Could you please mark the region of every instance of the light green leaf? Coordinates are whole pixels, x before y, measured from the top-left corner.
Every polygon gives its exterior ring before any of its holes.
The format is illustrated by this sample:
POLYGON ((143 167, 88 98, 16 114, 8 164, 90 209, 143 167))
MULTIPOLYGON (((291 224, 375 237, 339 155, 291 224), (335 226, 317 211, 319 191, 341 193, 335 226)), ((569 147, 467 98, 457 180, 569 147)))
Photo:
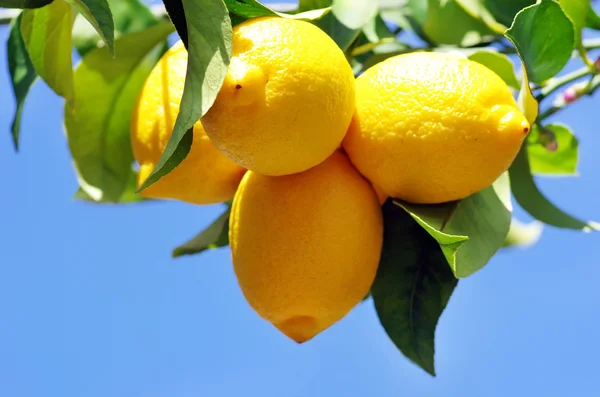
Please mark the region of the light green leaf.
POLYGON ((188 154, 193 140, 192 127, 208 110, 213 104, 225 78, 230 60, 232 48, 232 29, 228 11, 222 0, 183 0, 188 30, 188 60, 187 71, 183 95, 173 132, 158 164, 142 185, 138 191, 142 190, 153 184, 180 164, 188 154))
MULTIPOLYGON (((126 204, 143 202, 148 201, 156 201, 155 199, 151 199, 143 197, 135 193, 137 185, 137 174, 132 168, 130 179, 125 190, 121 196, 117 201, 117 203, 122 204, 126 204)), ((87 193, 84 189, 80 187, 76 192, 73 197, 78 200, 84 201, 96 204, 115 204, 115 201, 107 201, 105 200, 97 201, 87 193)))
POLYGON ((513 217, 511 222, 510 229, 503 245, 503 247, 519 247, 523 248, 531 246, 538 242, 543 231, 543 224, 537 221, 526 223, 521 222, 513 217))
POLYGON ((562 175, 577 175, 578 153, 578 140, 566 126, 557 124, 543 126, 552 132, 556 138, 557 144, 557 150, 552 152, 545 148, 542 144, 534 142, 539 135, 539 127, 535 126, 532 130, 529 141, 530 143, 527 148, 531 170, 535 175, 549 175, 553 176, 562 175))
POLYGON ((513 25, 506 31, 505 35, 514 45, 524 65, 530 80, 539 84, 559 73, 570 59, 574 46, 574 31, 573 24, 565 14, 559 4, 550 0, 546 0, 539 3, 525 8, 516 15, 513 25))
POLYGON ((81 187, 96 201, 119 202, 131 179, 131 170, 133 159, 130 138, 131 116, 139 93, 148 75, 162 54, 162 43, 174 29, 172 24, 165 22, 141 32, 125 35, 117 40, 121 53, 114 59, 106 46, 89 52, 75 71, 76 92, 78 100, 74 110, 65 105, 64 122, 70 149, 81 187))
POLYGON ((560 5, 565 13, 571 21, 573 25, 574 29, 575 37, 575 47, 579 47, 581 45, 582 35, 582 31, 585 26, 589 9, 591 5, 591 0, 559 0, 560 5))
MULTIPOLYGON (((138 0, 107 0, 113 14, 115 31, 114 34, 116 40, 122 35, 143 30, 158 23, 158 19, 151 11, 148 7, 138 0)), ((89 51, 98 47, 103 43, 102 39, 93 26, 81 14, 76 17, 73 29, 73 43, 81 57, 84 57, 89 51)))
POLYGON ((227 246, 229 243, 229 227, 230 207, 225 212, 218 217, 214 222, 201 232, 187 242, 173 250, 172 255, 174 258, 186 255, 198 254, 207 250, 227 246))
POLYGON ((505 55, 500 53, 484 50, 474 52, 467 57, 471 60, 480 63, 495 72, 498 76, 502 78, 506 84, 516 89, 520 89, 520 84, 515 74, 513 65, 509 58, 505 55))
POLYGON ((299 0, 298 8, 298 12, 303 12, 318 9, 327 8, 332 6, 333 1, 331 0, 299 0))
POLYGON ((20 124, 25 100, 31 88, 38 76, 32 64, 20 31, 20 27, 22 16, 21 13, 11 24, 10 33, 7 42, 7 54, 9 71, 11 76, 11 80, 16 101, 16 109, 11 128, 13 143, 16 151, 19 146, 20 124))
POLYGON ((0 8, 10 8, 29 9, 40 8, 49 4, 54 0, 0 0, 0 8))
POLYGON ((509 170, 511 187, 514 196, 519 205, 536 219, 548 224, 556 227, 573 229, 585 231, 600 230, 600 224, 592 221, 586 222, 575 218, 562 211, 549 201, 539 190, 536 185, 532 175, 526 147, 528 143, 525 141, 520 151, 509 170))
POLYGON ((21 25, 21 32, 32 63, 38 75, 59 95, 65 98, 72 107, 75 99, 73 83, 71 30, 73 22, 72 9, 68 4, 62 1, 55 1, 46 7, 23 11, 21 25))
POLYGON ((494 185, 459 201, 436 205, 419 205, 395 202, 407 211, 440 245, 442 250, 456 277, 461 278, 467 277, 485 266, 502 245, 509 230, 512 209, 510 201, 510 194, 508 177, 504 174, 494 185))
POLYGON ((372 0, 334 0, 332 8, 333 13, 340 22, 350 29, 360 29, 366 25, 370 21, 374 19, 377 14, 378 8, 377 2, 372 0))
POLYGON ((98 33, 109 48, 110 52, 114 55, 114 24, 112 14, 107 0, 65 0, 81 13, 85 17, 98 33))
POLYGON ((435 376, 434 357, 435 346, 434 339, 436 326, 458 281, 453 275, 439 247, 434 240, 401 209, 390 201, 383 206, 384 222, 384 238, 381 258, 377 274, 371 289, 371 293, 379 319, 388 336, 405 356, 430 374, 435 376))

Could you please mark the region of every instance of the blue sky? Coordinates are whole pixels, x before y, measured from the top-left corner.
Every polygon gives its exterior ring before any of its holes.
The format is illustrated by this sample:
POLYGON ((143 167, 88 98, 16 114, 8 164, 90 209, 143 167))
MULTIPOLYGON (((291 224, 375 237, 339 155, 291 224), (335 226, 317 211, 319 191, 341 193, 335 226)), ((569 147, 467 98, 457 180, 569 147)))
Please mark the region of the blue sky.
MULTIPOLYGON (((36 84, 25 107, 20 154, 13 151, 8 132, 14 108, 6 67, 1 67, 0 82, 0 395, 14 397, 82 397, 315 396, 442 397, 571 396, 597 396, 597 358, 600 354, 597 329, 600 325, 600 263, 597 252, 599 235, 547 228, 539 244, 526 250, 502 251, 482 271, 460 282, 438 326, 436 344, 437 378, 432 378, 400 355, 379 324, 371 300, 360 305, 341 321, 305 345, 296 345, 251 311, 238 288, 227 249, 175 260, 170 258, 170 250, 210 223, 219 214, 220 206, 199 207, 175 202, 122 206, 98 206, 75 201, 71 197, 77 186, 62 128, 62 102, 42 84, 36 84)), ((580 178, 542 178, 538 184, 557 203, 577 215, 600 220, 599 196, 600 140, 597 118, 599 98, 585 98, 553 119, 570 125, 580 140, 580 178)), ((6 65, 6 50, 0 46, 0 65, 6 65)), ((0 27, 0 42, 5 42, 8 30, 0 27)))

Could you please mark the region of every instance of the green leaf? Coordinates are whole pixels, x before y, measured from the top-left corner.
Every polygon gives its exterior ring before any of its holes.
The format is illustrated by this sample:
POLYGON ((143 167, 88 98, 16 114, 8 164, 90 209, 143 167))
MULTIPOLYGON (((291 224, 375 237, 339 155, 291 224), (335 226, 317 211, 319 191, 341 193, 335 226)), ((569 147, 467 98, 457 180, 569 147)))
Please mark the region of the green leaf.
POLYGON ((344 51, 348 50, 353 42, 357 39, 361 31, 360 29, 351 29, 347 27, 341 22, 337 18, 333 13, 328 13, 318 20, 314 21, 313 23, 331 37, 338 46, 344 51))
MULTIPOLYGON (((136 32, 143 30, 158 23, 158 18, 152 13, 148 7, 138 0, 107 0, 113 14, 115 29, 114 35, 116 39, 125 34, 136 32)), ((73 29, 73 44, 82 58, 90 51, 100 46, 102 39, 93 26, 81 14, 76 17, 73 29)))
POLYGON ((311 11, 309 10, 320 9, 330 7, 332 6, 333 0, 299 0, 298 11, 298 12, 311 11))
POLYGON ((72 107, 75 99, 73 83, 71 30, 73 21, 72 8, 66 3, 62 1, 56 1, 40 9, 22 11, 21 32, 32 63, 38 75, 59 95, 65 98, 72 107))
POLYGON ((519 247, 523 248, 531 246, 538 242, 543 231, 543 224, 537 221, 526 223, 521 222, 514 218, 511 221, 510 229, 506 237, 503 247, 519 247))
POLYGON ((109 48, 110 52, 114 55, 114 33, 115 29, 112 14, 107 0, 65 0, 81 13, 85 17, 98 33, 109 48))
POLYGON ((266 16, 277 16, 292 19, 309 20, 313 20, 321 18, 325 14, 330 11, 330 7, 319 9, 312 9, 308 11, 295 14, 291 14, 275 11, 259 2, 255 0, 224 0, 225 3, 230 13, 234 14, 242 18, 242 20, 266 16))
POLYGON ((600 17, 595 11, 590 4, 587 14, 585 25, 585 27, 591 28, 596 30, 600 30, 600 17))
POLYGON ((333 2, 332 11, 338 20, 347 27, 351 29, 360 29, 366 25, 370 21, 374 19, 377 14, 378 8, 377 2, 372 0, 334 0, 333 2))
POLYGON ((485 7, 490 11, 497 21, 506 26, 511 26, 516 15, 520 11, 524 8, 536 3, 536 0, 483 0, 485 7))
MULTIPOLYGON (((131 172, 130 179, 125 190, 121 196, 116 203, 122 204, 137 203, 147 201, 154 201, 156 200, 143 197, 135 193, 137 185, 137 174, 132 168, 131 172)), ((76 192, 73 197, 78 200, 84 201, 96 204, 114 204, 114 201, 107 201, 105 200, 97 201, 87 193, 84 189, 80 187, 76 192)))
POLYGON ((213 104, 225 78, 230 60, 232 48, 232 29, 228 11, 222 0, 183 0, 187 21, 189 39, 188 48, 188 63, 184 89, 179 112, 172 134, 161 158, 155 168, 139 189, 138 192, 143 190, 171 171, 183 161, 189 152, 193 138, 191 128, 208 110, 213 104))
POLYGON ((159 45, 173 32, 173 26, 169 23, 165 22, 140 32, 122 36, 116 42, 120 49, 119 57, 113 58, 106 46, 89 52, 75 71, 77 105, 73 110, 65 105, 64 122, 70 149, 81 187, 96 201, 119 202, 131 178, 131 170, 133 159, 130 138, 130 129, 132 113, 139 93, 148 75, 162 54, 163 47, 159 45))
POLYGON ((443 255, 435 241, 400 208, 390 201, 383 206, 384 222, 384 236, 382 254, 377 274, 371 289, 371 293, 379 319, 388 336, 405 356, 430 374, 435 376, 434 357, 435 345, 434 340, 437 323, 458 281, 453 275, 443 255))
POLYGON ((528 143, 525 141, 517 156, 509 170, 510 176, 511 187, 514 197, 521 207, 535 218, 549 225, 557 227, 588 231, 600 229, 600 224, 592 221, 586 222, 575 218, 562 211, 549 201, 538 189, 531 173, 530 165, 527 153, 527 147, 528 143))
POLYGON ((519 109, 523 114, 526 118, 530 125, 533 125, 537 118, 539 110, 539 105, 532 93, 526 71, 521 59, 521 63, 523 68, 523 76, 522 80, 521 87, 517 100, 517 104, 519 109))
POLYGON ((524 65, 530 80, 539 84, 559 73, 570 59, 574 46, 574 30, 573 25, 558 3, 550 0, 546 0, 526 8, 519 12, 515 18, 513 25, 506 31, 505 35, 514 45, 524 65))
POLYGON ((515 74, 513 65, 509 58, 505 55, 500 53, 484 50, 474 52, 467 57, 471 60, 477 62, 487 67, 496 73, 500 77, 502 78, 507 85, 516 89, 520 89, 520 84, 515 74))
POLYGON ((497 34, 503 34, 506 29, 505 26, 497 22, 495 18, 487 8, 482 0, 456 0, 457 4, 461 6, 466 12, 474 18, 482 22, 491 30, 497 34))
POLYGON ((38 76, 29 57, 20 29, 22 13, 11 23, 10 33, 7 42, 7 54, 9 71, 11 76, 11 80, 16 101, 16 109, 11 128, 13 143, 16 151, 19 146, 20 124, 25 100, 31 88, 38 76))
POLYGON ((10 8, 29 9, 40 8, 52 3, 53 0, 0 0, 0 8, 10 8))
POLYGON ((579 47, 581 45, 582 35, 582 31, 585 26, 589 9, 591 5, 591 0, 559 0, 560 5, 567 16, 571 21, 573 25, 574 29, 575 47, 579 47))
POLYGON ((207 250, 227 246, 229 243, 229 227, 230 207, 225 212, 218 217, 213 223, 197 235, 185 243, 173 250, 172 255, 174 258, 186 255, 198 254, 207 250))
POLYGON ((527 148, 532 174, 541 175, 577 175, 578 153, 578 140, 566 126, 557 124, 543 126, 552 132, 556 138, 558 144, 557 150, 552 152, 545 148, 542 144, 535 142, 535 139, 539 138, 539 127, 534 126, 530 135, 529 144, 527 148))
POLYGON ((170 19, 174 25, 181 40, 186 49, 188 48, 188 30, 186 18, 184 10, 184 6, 182 0, 163 0, 163 3, 168 14, 170 19))
POLYGON ((396 202, 403 208, 440 244, 442 250, 456 277, 461 278, 467 277, 485 266, 502 245, 509 230, 512 210, 508 177, 504 175, 498 179, 494 185, 459 201, 435 205, 419 205, 396 202))

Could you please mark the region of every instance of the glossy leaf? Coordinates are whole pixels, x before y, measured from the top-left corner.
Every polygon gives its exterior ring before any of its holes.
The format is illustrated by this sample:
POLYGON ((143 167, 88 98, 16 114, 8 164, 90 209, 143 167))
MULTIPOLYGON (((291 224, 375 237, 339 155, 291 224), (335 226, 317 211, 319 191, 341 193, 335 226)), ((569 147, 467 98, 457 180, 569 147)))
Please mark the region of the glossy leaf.
POLYGON ((291 19, 310 20, 319 19, 326 13, 330 11, 329 7, 318 9, 312 9, 304 12, 293 14, 278 12, 270 8, 255 0, 224 0, 229 12, 238 16, 244 19, 248 19, 266 16, 277 16, 291 19))
POLYGON ((469 276, 485 266, 502 245, 509 230, 512 210, 508 177, 504 174, 494 185, 459 201, 435 205, 418 205, 398 202, 440 245, 442 250, 456 277, 461 278, 469 276))
POLYGON ((390 338, 404 355, 431 375, 435 375, 434 357, 435 345, 434 340, 437 323, 458 281, 453 275, 436 241, 417 224, 399 207, 390 200, 383 206, 384 222, 384 240, 380 263, 376 277, 371 289, 371 293, 380 322, 390 338))
POLYGON ((75 99, 73 83, 71 30, 73 21, 72 8, 66 3, 62 1, 56 1, 45 7, 33 10, 23 10, 21 25, 21 32, 32 63, 38 75, 59 95, 65 98, 72 107, 75 99))
POLYGON ((207 250, 227 246, 229 243, 229 227, 230 207, 225 212, 218 217, 214 222, 201 232, 187 242, 173 250, 172 255, 174 258, 186 255, 198 254, 207 250))
POLYGON ((543 230, 543 224, 538 221, 528 223, 524 223, 514 218, 511 221, 510 229, 503 245, 505 247, 518 247, 523 248, 531 246, 538 242, 541 237, 543 230))
POLYGON ((484 50, 473 52, 467 57, 471 60, 480 63, 493 71, 501 77, 507 85, 516 89, 520 89, 520 84, 515 74, 513 65, 509 58, 505 55, 500 53, 484 50))
POLYGON ((10 8, 27 9, 31 9, 40 8, 52 3, 53 0, 0 0, 0 8, 10 8))
POLYGON ((147 77, 162 53, 162 43, 173 30, 171 23, 162 23, 144 31, 123 36, 116 41, 121 53, 114 59, 106 47, 98 48, 88 54, 77 68, 75 74, 76 92, 78 99, 75 109, 65 106, 64 122, 70 149, 81 187, 96 201, 119 202, 130 180, 133 157, 130 140, 131 117, 137 97, 147 77))
POLYGON ((18 150, 19 145, 20 127, 22 114, 25 101, 30 89, 36 80, 38 76, 32 64, 20 31, 22 13, 12 22, 9 36, 7 42, 7 50, 8 66, 12 85, 16 101, 16 108, 14 118, 11 127, 11 131, 13 143, 15 150, 18 150))
POLYGON ((532 173, 536 175, 548 175, 552 176, 561 175, 577 175, 578 153, 578 140, 566 126, 558 124, 544 125, 544 127, 552 132, 556 138, 557 143, 557 147, 556 151, 550 151, 541 144, 535 142, 536 137, 539 137, 539 128, 535 125, 532 131, 530 142, 527 149, 532 173))
POLYGON ((188 62, 184 90, 179 113, 171 136, 161 158, 155 168, 139 189, 140 191, 153 184, 180 164, 188 154, 192 143, 192 127, 208 110, 214 102, 226 75, 232 51, 232 29, 228 11, 222 0, 183 0, 187 17, 188 37, 188 62))
POLYGON ((114 24, 112 14, 107 0, 65 0, 82 14, 94 28, 108 47, 112 55, 114 55, 114 24))
POLYGON ((600 223, 590 221, 588 222, 577 219, 559 209, 552 203, 541 193, 536 185, 531 172, 530 165, 527 153, 527 142, 525 142, 513 163, 509 171, 510 175, 511 188, 514 196, 519 205, 536 219, 552 226, 587 231, 596 230, 600 229, 600 223))
POLYGON ((514 45, 524 65, 530 80, 539 84, 559 73, 570 59, 574 46, 574 31, 573 24, 565 14, 559 4, 551 0, 547 0, 526 8, 518 13, 511 28, 504 34, 514 45))
POLYGON ((490 11, 497 21, 506 26, 511 26, 516 15, 520 11, 524 8, 536 3, 536 0, 483 0, 485 7, 490 11))
MULTIPOLYGON (((131 33, 143 30, 158 23, 158 18, 152 13, 148 7, 138 0, 107 0, 113 14, 115 31, 114 35, 116 39, 125 34, 131 33)), ((100 46, 102 39, 94 28, 81 14, 76 17, 73 29, 73 44, 82 58, 90 51, 100 46)))
POLYGON ((589 0, 559 0, 560 5, 567 16, 571 21, 573 25, 574 29, 575 47, 578 47, 581 43, 582 35, 582 31, 585 26, 589 9, 590 9, 591 1, 589 0))

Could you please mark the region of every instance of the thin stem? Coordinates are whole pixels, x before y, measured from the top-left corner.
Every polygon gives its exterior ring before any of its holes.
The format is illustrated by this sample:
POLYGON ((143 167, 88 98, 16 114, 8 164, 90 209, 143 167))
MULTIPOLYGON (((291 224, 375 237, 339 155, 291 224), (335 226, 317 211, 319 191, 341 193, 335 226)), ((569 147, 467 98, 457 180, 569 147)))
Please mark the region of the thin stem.
MULTIPOLYGON (((557 105, 554 105, 538 115, 538 123, 553 115, 563 109, 567 107, 572 102, 566 103, 568 102, 564 102, 557 105)), ((585 96, 591 96, 600 86, 600 75, 595 75, 591 80, 580 97, 585 96)))
POLYGON ((587 65, 577 70, 557 78, 550 79, 548 83, 542 88, 540 94, 535 98, 539 102, 551 94, 555 91, 563 86, 572 82, 580 78, 591 74, 590 69, 587 65))

